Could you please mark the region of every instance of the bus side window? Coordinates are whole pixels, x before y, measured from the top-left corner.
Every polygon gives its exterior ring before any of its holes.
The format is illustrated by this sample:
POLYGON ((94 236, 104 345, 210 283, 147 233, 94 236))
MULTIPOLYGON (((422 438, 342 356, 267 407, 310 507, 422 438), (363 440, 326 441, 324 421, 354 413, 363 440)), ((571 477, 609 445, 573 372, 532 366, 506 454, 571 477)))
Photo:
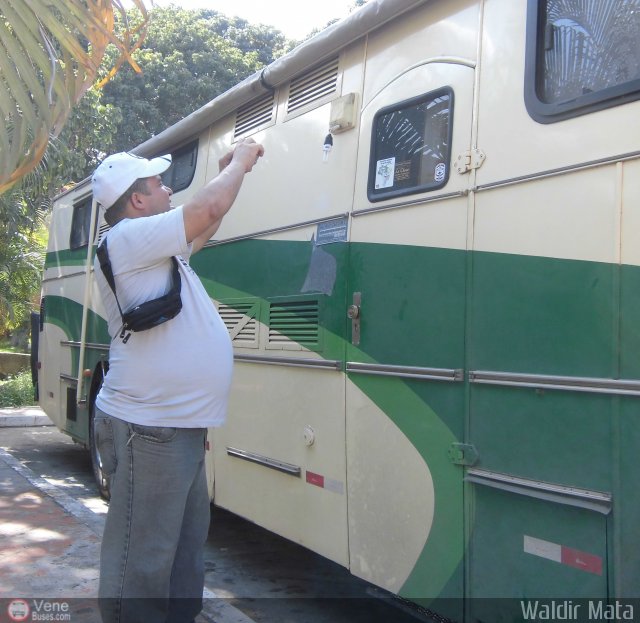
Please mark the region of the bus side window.
POLYGON ((172 153, 172 163, 168 170, 162 174, 163 184, 171 188, 173 192, 178 192, 187 188, 191 183, 195 174, 198 150, 198 141, 194 141, 172 153))
POLYGON ((453 103, 453 91, 448 87, 381 109, 375 116, 373 123, 368 188, 368 199, 373 202, 400 196, 439 189, 446 185, 449 177, 453 103))
POLYGON ((549 123, 617 105, 640 98, 640 0, 584 0, 578 4, 572 0, 529 0, 527 19, 527 40, 525 76, 525 102, 531 118, 542 123, 549 123))
POLYGON ((90 195, 74 205, 71 227, 69 246, 71 250, 77 249, 88 245, 89 239, 91 220, 92 196, 90 195))

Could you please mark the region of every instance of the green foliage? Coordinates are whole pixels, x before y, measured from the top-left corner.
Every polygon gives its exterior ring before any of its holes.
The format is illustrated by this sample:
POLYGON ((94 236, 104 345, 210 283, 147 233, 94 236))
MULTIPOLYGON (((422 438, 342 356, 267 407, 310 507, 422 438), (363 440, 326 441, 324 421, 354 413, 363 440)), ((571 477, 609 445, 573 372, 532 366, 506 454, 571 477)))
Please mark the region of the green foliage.
POLYGON ((42 194, 42 176, 36 181, 31 174, 0 197, 0 335, 28 326, 31 309, 37 306, 37 301, 46 242, 46 230, 43 217, 46 206, 46 196, 42 194))
POLYGON ((0 408, 18 407, 31 406, 35 404, 34 393, 30 371, 26 371, 4 381, 0 381, 0 408))
POLYGON ((119 109, 122 117, 112 151, 129 150, 185 117, 287 51, 291 46, 282 33, 270 27, 254 26, 239 18, 229 18, 212 10, 185 10, 172 5, 168 7, 155 7, 151 13, 151 24, 143 46, 133 54, 143 73, 137 75, 128 67, 122 67, 116 76, 104 87, 103 101, 119 109))
POLYGON ((25 353, 25 349, 19 346, 14 346, 9 339, 5 338, 0 338, 0 352, 25 353))
POLYGON ((76 106, 59 138, 51 147, 52 155, 49 159, 48 174, 55 180, 50 191, 58 193, 63 182, 80 181, 90 174, 112 148, 112 144, 119 130, 122 118, 119 108, 111 104, 103 103, 101 90, 92 89, 87 92, 76 106))
POLYGON ((109 151, 121 119, 119 108, 102 103, 100 91, 90 90, 78 103, 62 133, 57 139, 50 140, 45 156, 34 172, 28 175, 0 197, 0 336, 12 332, 27 332, 30 320, 30 312, 38 307, 39 290, 47 238, 45 219, 50 210, 53 197, 59 193, 65 183, 80 181, 88 176, 105 154, 99 148, 109 151))

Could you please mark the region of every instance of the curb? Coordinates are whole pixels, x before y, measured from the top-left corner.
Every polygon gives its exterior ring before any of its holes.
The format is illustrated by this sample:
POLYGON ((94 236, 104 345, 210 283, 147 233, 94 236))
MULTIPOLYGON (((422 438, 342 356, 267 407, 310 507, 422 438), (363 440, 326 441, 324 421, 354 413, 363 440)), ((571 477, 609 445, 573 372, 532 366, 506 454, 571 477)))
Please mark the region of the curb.
POLYGON ((22 427, 45 426, 54 426, 51 421, 39 407, 24 407, 20 408, 6 408, 0 409, 0 428, 5 427, 22 427))

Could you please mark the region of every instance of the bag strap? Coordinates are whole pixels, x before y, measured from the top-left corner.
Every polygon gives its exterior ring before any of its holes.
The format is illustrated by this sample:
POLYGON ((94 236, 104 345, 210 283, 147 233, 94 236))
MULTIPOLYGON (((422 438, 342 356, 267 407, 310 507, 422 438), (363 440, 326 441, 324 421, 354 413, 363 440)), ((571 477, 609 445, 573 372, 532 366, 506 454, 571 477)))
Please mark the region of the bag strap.
POLYGON ((116 293, 115 284, 112 268, 108 253, 107 240, 105 239, 98 247, 96 253, 99 260, 100 266, 107 282, 113 292, 121 317, 124 316, 116 293))
MULTIPOLYGON (((123 337, 125 342, 129 339, 124 337, 125 332, 124 315, 116 293, 115 282, 107 246, 107 239, 105 238, 101 244, 97 248, 96 253, 102 271, 108 284, 113 292, 119 312, 123 321, 121 337, 123 337)), ((171 258, 173 265, 171 289, 167 292, 167 295, 174 295, 181 291, 181 280, 177 258, 173 256, 171 258)))

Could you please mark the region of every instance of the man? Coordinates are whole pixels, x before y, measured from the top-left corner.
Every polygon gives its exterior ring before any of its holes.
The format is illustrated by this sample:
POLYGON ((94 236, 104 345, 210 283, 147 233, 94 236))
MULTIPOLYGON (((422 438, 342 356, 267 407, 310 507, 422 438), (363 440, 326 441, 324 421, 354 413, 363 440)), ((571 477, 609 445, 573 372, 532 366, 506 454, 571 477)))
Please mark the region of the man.
POLYGON ((172 282, 173 256, 177 256, 181 282, 182 309, 175 317, 155 327, 123 336, 119 306, 96 258, 95 275, 107 315, 111 339, 108 373, 96 401, 95 439, 111 486, 111 498, 102 542, 99 596, 104 623, 190 623, 201 610, 204 581, 203 545, 207 537, 210 518, 204 459, 207 427, 220 425, 225 421, 233 358, 229 335, 205 289, 186 261, 214 234, 236 198, 244 178, 264 152, 262 146, 247 138, 220 160, 220 174, 193 195, 185 205, 171 209, 171 189, 163 185, 160 175, 171 165, 170 156, 147 160, 124 152, 110 156, 97 168, 92 180, 94 197, 105 210, 105 218, 111 227, 105 237, 115 283, 115 294, 123 312, 165 294, 172 282))

